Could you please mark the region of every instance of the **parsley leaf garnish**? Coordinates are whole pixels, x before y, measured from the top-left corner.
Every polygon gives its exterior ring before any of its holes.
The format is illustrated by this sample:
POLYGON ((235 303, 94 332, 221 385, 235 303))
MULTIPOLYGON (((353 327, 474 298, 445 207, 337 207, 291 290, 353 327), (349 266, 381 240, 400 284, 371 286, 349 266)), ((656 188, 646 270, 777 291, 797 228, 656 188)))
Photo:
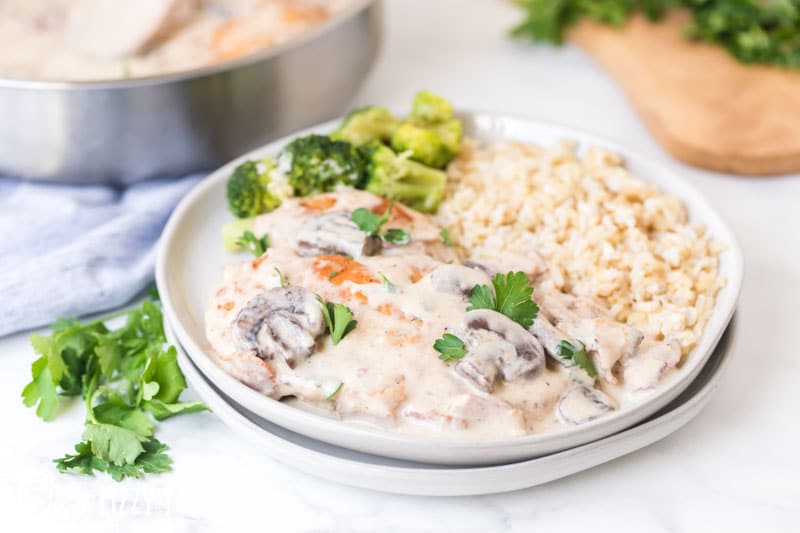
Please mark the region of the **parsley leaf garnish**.
POLYGON ((278 277, 280 287, 286 287, 288 286, 288 282, 287 280, 282 273, 277 267, 273 267, 275 272, 278 277))
POLYGON ((387 291, 391 293, 395 293, 397 291, 397 287, 394 283, 389 280, 387 276, 381 272, 379 272, 379 274, 382 279, 383 285, 387 290, 387 291))
POLYGON ((257 257, 262 256, 269 247, 269 239, 267 233, 260 238, 256 237, 252 231, 247 230, 236 240, 236 244, 242 248, 247 250, 254 254, 257 257))
POLYGON ((151 437, 142 443, 143 452, 137 456, 133 463, 122 465, 117 465, 100 459, 93 454, 90 443, 82 442, 75 446, 76 454, 68 454, 61 458, 54 460, 59 472, 89 475, 93 475, 95 471, 108 473, 115 481, 120 481, 127 477, 140 478, 145 474, 154 474, 166 472, 171 470, 172 461, 165 452, 168 447, 156 439, 151 437))
POLYGON ((387 242, 400 246, 409 244, 411 240, 411 236, 409 232, 396 228, 389 229, 381 233, 381 227, 389 220, 394 204, 391 200, 385 212, 380 216, 363 207, 355 209, 351 216, 352 221, 357 225, 360 230, 370 236, 378 237, 387 242))
POLYGON ((80 443, 75 446, 76 454, 68 454, 55 461, 59 471, 91 475, 96 471, 108 473, 116 480, 171 470, 171 461, 165 453, 166 447, 154 438, 155 422, 178 414, 208 410, 201 402, 179 402, 178 398, 187 385, 176 360, 177 353, 174 347, 163 349, 166 342, 161 311, 153 301, 145 300, 140 307, 83 324, 74 319, 61 319, 52 325, 52 336, 31 335, 31 344, 40 357, 32 364, 32 380, 24 389, 22 394, 24 405, 31 407, 37 405, 37 415, 48 421, 55 416, 60 396, 83 396, 86 413, 86 426, 80 443), (112 330, 105 323, 123 315, 126 319, 124 325, 112 330))
POLYGON ((450 247, 454 247, 455 245, 450 236, 449 231, 445 228, 441 228, 439 234, 441 238, 444 245, 450 247))
POLYGON ((436 351, 440 353, 439 358, 444 361, 461 359, 466 355, 467 351, 464 343, 458 336, 448 333, 444 333, 443 336, 435 341, 433 347, 436 351))
POLYGON ((406 245, 410 243, 411 237, 409 232, 401 229, 394 228, 390 228, 384 232, 381 238, 386 241, 396 245, 402 246, 406 245))
POLYGON ((333 344, 335 345, 339 343, 343 337, 357 326, 357 321, 353 319, 353 315, 350 309, 346 306, 339 303, 326 302, 318 295, 317 299, 321 306, 333 344))
POLYGON ((343 387, 344 383, 340 382, 337 388, 326 397, 326 400, 332 400, 339 394, 343 387))
POLYGON ((587 353, 583 344, 579 341, 575 340, 571 342, 567 340, 562 340, 558 346, 559 357, 566 360, 571 361, 580 368, 586 371, 589 376, 593 378, 597 376, 597 371, 591 359, 587 353))
POLYGON ((362 207, 354 210, 351 215, 351 219, 358 227, 361 231, 371 236, 377 236, 381 226, 389 219, 385 212, 383 216, 376 215, 368 209, 362 207))
POLYGON ((485 309, 490 309, 501 313, 518 323, 526 329, 531 326, 539 311, 538 305, 532 300, 533 288, 524 272, 510 272, 505 275, 497 274, 492 280, 494 292, 486 285, 478 285, 473 288, 470 298, 470 305, 466 310, 485 309))

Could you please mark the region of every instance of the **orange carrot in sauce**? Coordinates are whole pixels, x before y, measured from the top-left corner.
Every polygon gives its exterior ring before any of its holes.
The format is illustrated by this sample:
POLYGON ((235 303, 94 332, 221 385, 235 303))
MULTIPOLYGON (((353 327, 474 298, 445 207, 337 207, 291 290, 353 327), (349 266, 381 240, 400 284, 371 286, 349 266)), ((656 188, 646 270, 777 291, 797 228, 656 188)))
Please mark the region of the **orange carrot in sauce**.
POLYGON ((354 294, 355 299, 360 302, 360 303, 365 304, 369 301, 367 297, 364 293, 360 291, 356 291, 354 294))
POLYGON ((255 259, 251 262, 252 269, 254 270, 258 269, 263 262, 268 258, 268 252, 265 252, 263 255, 255 259))
POLYGON ((394 311, 394 306, 390 303, 384 303, 377 306, 377 311, 388 316, 392 315, 394 311))
POLYGON ((373 276, 366 266, 350 258, 339 255, 322 255, 315 258, 312 264, 312 268, 318 277, 323 279, 327 279, 334 285, 340 285, 346 281, 349 281, 356 284, 379 283, 379 280, 373 276))
POLYGON ((320 212, 329 210, 336 205, 337 201, 336 197, 320 195, 301 199, 298 204, 309 212, 320 212))
MULTIPOLYGON (((395 202, 388 222, 391 223, 409 222, 413 220, 413 216, 406 207, 399 203, 395 202)), ((388 208, 391 202, 388 198, 382 198, 382 202, 378 204, 370 209, 374 214, 383 215, 388 208)))
POLYGON ((286 6, 283 11, 282 16, 285 23, 305 22, 320 22, 326 20, 330 15, 327 9, 321 6, 308 5, 310 6, 286 6))

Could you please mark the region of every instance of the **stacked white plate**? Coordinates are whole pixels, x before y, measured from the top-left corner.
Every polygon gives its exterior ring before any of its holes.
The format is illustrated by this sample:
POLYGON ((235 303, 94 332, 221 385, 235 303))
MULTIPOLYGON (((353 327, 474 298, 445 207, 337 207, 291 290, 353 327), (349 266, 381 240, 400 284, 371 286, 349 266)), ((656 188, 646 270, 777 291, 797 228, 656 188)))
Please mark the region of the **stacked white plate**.
MULTIPOLYGON (((625 149, 577 131, 541 123, 480 113, 462 114, 467 135, 487 140, 511 139, 548 145, 563 137, 578 141, 581 147, 605 146, 623 155, 631 172, 683 200, 693 221, 704 223, 713 237, 728 246, 720 258, 720 274, 727 279, 702 337, 684 364, 655 391, 635 405, 575 428, 554 432, 492 440, 471 441, 403 435, 342 422, 261 396, 222 371, 210 355, 204 332, 204 310, 224 264, 244 259, 222 251, 219 232, 228 218, 225 196, 225 182, 240 158, 212 174, 180 203, 164 230, 155 275, 167 318, 169 339, 179 349, 181 365, 193 387, 221 419, 255 441, 270 456, 312 474, 340 482, 392 492, 433 495, 461 495, 507 491, 543 483, 608 461, 659 440, 689 421, 707 403, 729 358, 730 333, 723 335, 733 315, 742 280, 742 256, 734 236, 705 200, 687 183, 670 172, 625 149)), ((242 157, 257 158, 275 154, 288 141, 284 139, 242 157)), ((335 122, 299 134, 330 131, 335 122)))

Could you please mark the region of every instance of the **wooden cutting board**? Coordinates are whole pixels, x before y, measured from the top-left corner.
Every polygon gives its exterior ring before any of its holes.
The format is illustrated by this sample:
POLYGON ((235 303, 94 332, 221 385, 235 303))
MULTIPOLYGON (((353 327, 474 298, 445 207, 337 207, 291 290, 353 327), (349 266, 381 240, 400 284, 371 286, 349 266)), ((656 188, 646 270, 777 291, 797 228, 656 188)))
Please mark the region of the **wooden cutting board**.
POLYGON ((616 79, 658 142, 675 157, 691 165, 723 172, 752 175, 764 175, 800 172, 800 70, 744 65, 736 61, 723 49, 711 44, 691 42, 683 38, 682 29, 690 19, 689 12, 675 11, 661 22, 653 24, 641 16, 634 16, 623 29, 617 29, 592 22, 582 22, 570 31, 569 39, 585 49, 616 79))

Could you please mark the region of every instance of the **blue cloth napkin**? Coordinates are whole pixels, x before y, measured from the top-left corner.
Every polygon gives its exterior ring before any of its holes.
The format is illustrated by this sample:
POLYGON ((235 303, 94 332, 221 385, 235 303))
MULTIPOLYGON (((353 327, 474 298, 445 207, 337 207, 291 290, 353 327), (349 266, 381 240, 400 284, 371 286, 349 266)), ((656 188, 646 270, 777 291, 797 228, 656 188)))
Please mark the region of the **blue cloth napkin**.
POLYGON ((166 220, 177 203, 203 175, 195 174, 176 180, 156 180, 133 185, 123 189, 106 186, 76 186, 34 183, 0 177, 0 335, 47 324, 62 316, 79 316, 120 306, 129 301, 152 282, 156 245, 166 220))

